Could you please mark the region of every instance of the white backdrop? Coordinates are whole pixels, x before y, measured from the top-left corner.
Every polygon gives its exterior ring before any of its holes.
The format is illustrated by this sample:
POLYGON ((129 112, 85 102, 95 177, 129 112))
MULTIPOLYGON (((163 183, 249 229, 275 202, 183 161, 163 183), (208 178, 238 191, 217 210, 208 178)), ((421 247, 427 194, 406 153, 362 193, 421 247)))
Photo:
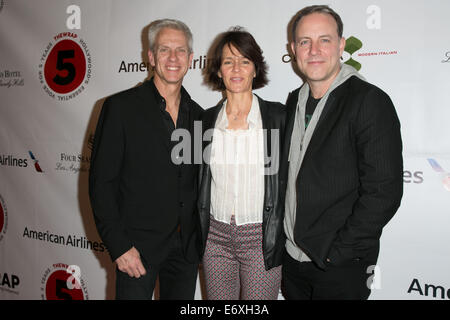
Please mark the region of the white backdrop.
MULTIPOLYGON (((194 59, 198 59, 186 76, 184 85, 193 98, 206 109, 215 105, 222 95, 218 92, 212 92, 203 83, 202 73, 208 48, 217 34, 235 25, 243 26, 252 33, 262 49, 269 66, 269 86, 256 91, 264 99, 285 102, 289 92, 302 83, 290 64, 287 48, 289 22, 299 9, 316 2, 292 0, 230 0, 226 1, 206 0, 131 0, 62 1, 50 0, 0 0, 0 299, 114 299, 114 267, 96 231, 88 199, 87 181, 91 140, 104 97, 138 84, 147 78, 145 29, 152 20, 167 17, 179 19, 189 25, 194 35, 194 59), (73 80, 58 87, 51 80, 56 74, 73 80), (74 289, 66 288, 69 276, 76 278, 74 289), (71 264, 74 272, 71 276, 66 270, 71 264), (72 50, 75 57, 63 55, 72 50)), ((445 0, 390 1, 386 0, 334 1, 326 1, 340 14, 344 22, 344 36, 363 46, 344 54, 344 62, 351 58, 361 64, 360 72, 371 82, 379 86, 391 96, 401 121, 404 146, 405 190, 402 204, 397 214, 384 230, 372 299, 450 299, 450 256, 449 252, 450 234, 450 126, 446 125, 450 116, 450 39, 448 35, 448 17, 450 2, 445 0)), ((195 298, 202 299, 201 280, 195 298)))

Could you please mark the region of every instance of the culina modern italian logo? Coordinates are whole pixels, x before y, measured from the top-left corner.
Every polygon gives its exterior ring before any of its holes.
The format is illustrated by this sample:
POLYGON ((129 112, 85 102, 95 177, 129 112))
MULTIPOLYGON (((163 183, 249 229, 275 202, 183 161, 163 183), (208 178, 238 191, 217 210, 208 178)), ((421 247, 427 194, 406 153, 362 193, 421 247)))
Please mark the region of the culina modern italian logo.
POLYGON ((395 56, 399 54, 397 50, 379 50, 367 52, 360 52, 363 45, 362 41, 357 38, 351 35, 346 41, 346 45, 344 51, 350 56, 344 63, 349 65, 353 67, 358 71, 361 69, 362 65, 360 62, 355 60, 354 57, 358 57, 362 59, 369 57, 380 57, 395 56))
POLYGON ((355 37, 353 36, 352 36, 347 39, 346 40, 346 45, 344 51, 350 54, 350 58, 346 61, 344 63, 353 67, 357 70, 359 71, 361 69, 362 65, 357 61, 352 58, 352 55, 356 52, 361 49, 363 45, 361 41, 355 37))

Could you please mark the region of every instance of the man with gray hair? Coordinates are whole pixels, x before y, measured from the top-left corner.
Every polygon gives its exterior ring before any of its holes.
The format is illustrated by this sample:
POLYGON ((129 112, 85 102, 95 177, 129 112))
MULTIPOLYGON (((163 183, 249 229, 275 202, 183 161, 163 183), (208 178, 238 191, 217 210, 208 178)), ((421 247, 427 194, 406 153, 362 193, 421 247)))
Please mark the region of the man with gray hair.
POLYGON ((195 120, 199 120, 203 110, 189 95, 182 86, 182 81, 190 66, 193 56, 191 31, 183 22, 171 19, 155 20, 149 27, 149 61, 154 71, 153 77, 139 86, 113 95, 105 100, 97 125, 92 153, 89 181, 89 193, 97 229, 113 260, 117 263, 116 299, 152 299, 156 278, 159 277, 160 299, 194 299, 199 258, 197 230, 198 216, 196 210, 198 167, 187 154, 178 154, 185 160, 181 163, 172 157, 172 149, 176 142, 170 138, 175 129, 187 130, 193 136, 195 120))
POLYGON ((400 204, 403 188, 402 142, 400 132, 400 124, 393 103, 387 94, 377 87, 367 82, 353 67, 339 63, 345 47, 345 40, 342 35, 343 25, 340 16, 328 6, 314 5, 302 9, 293 20, 291 49, 295 56, 296 63, 305 81, 303 85, 289 95, 286 105, 287 109, 286 135, 280 170, 281 190, 286 188, 284 229, 287 238, 283 269, 284 293, 287 299, 367 299, 370 293, 371 266, 376 264, 379 251, 379 241, 383 228, 393 216, 400 204))

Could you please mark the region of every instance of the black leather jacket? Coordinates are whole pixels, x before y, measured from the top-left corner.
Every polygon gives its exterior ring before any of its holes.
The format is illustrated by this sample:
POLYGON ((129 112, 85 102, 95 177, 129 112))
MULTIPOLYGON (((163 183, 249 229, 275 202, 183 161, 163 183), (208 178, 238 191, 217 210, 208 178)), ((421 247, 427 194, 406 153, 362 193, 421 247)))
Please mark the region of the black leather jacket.
MULTIPOLYGON (((279 177, 278 173, 280 154, 284 135, 285 119, 285 107, 281 103, 275 102, 268 102, 258 97, 263 126, 267 133, 264 137, 265 157, 269 156, 275 163, 265 163, 266 170, 269 166, 275 166, 276 170, 271 170, 270 174, 266 174, 264 180, 265 187, 263 213, 263 252, 266 271, 281 264, 283 249, 284 251, 285 238, 283 230, 284 208, 284 203, 279 202, 279 177), (271 131, 271 129, 279 129, 278 136, 271 131)), ((205 162, 201 166, 200 171, 198 208, 200 221, 201 237, 201 254, 203 255, 206 245, 210 221, 211 176, 209 161, 205 162)), ((222 106, 223 100, 218 105, 205 111, 202 120, 203 132, 214 127, 218 115, 222 106)), ((203 151, 210 144, 212 140, 207 141, 203 141, 203 151)), ((209 154, 202 159, 209 159, 209 154)))

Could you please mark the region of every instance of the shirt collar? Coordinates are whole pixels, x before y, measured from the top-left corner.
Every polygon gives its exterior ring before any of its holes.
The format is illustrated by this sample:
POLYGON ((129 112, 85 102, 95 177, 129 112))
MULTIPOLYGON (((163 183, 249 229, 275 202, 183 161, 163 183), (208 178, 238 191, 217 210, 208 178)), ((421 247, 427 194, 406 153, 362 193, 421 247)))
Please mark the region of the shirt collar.
MULTIPOLYGON (((150 81, 151 85, 153 89, 155 98, 158 103, 159 108, 163 111, 165 111, 166 107, 166 102, 164 98, 165 97, 162 97, 154 83, 154 78, 152 77, 150 81)), ((185 90, 183 86, 182 85, 180 92, 181 92, 180 107, 179 111, 184 112, 186 112, 188 107, 187 106, 190 99, 190 97, 186 90, 185 90)))
MULTIPOLYGON (((251 108, 247 117, 247 122, 249 125, 249 129, 258 128, 262 128, 262 122, 258 98, 254 93, 252 96, 252 103, 251 108)), ((224 130, 228 127, 228 119, 226 113, 226 104, 227 100, 224 100, 223 104, 218 116, 216 124, 216 128, 224 130)))

